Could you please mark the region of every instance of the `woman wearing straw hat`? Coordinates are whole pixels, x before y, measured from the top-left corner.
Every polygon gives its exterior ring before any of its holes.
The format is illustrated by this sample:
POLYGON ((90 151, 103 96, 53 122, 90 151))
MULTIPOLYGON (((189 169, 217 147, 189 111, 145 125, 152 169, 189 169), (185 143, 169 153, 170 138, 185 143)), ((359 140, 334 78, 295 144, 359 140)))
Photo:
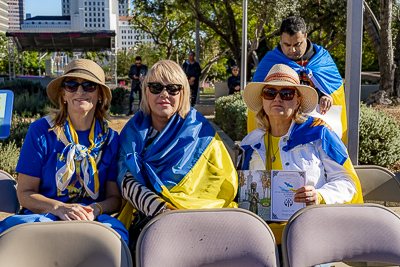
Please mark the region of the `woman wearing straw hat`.
POLYGON ((23 145, 16 170, 19 174, 18 179, 18 198, 22 207, 26 208, 25 215, 18 215, 12 216, 0 223, 0 232, 14 225, 27 222, 63 220, 69 221, 76 220, 97 220, 101 222, 108 223, 127 241, 127 233, 123 226, 118 220, 107 215, 118 211, 121 204, 121 195, 116 181, 117 173, 118 134, 108 126, 106 120, 111 101, 111 91, 105 84, 105 77, 102 68, 95 62, 85 59, 78 59, 69 63, 65 69, 63 75, 50 82, 47 87, 48 96, 57 109, 51 115, 33 122, 30 126, 23 145))
MULTIPOLYGON (((248 83, 244 91, 244 99, 248 108, 255 113, 259 128, 248 134, 241 143, 242 152, 240 168, 244 170, 283 170, 306 171, 306 185, 296 190, 293 201, 309 205, 344 203, 359 203, 363 201, 360 184, 344 145, 340 139, 325 122, 320 119, 304 115, 314 110, 318 102, 318 95, 312 87, 300 84, 297 73, 287 65, 277 64, 272 67, 264 81, 248 83)), ((270 223, 278 244, 280 244, 283 230, 285 223, 270 223)))

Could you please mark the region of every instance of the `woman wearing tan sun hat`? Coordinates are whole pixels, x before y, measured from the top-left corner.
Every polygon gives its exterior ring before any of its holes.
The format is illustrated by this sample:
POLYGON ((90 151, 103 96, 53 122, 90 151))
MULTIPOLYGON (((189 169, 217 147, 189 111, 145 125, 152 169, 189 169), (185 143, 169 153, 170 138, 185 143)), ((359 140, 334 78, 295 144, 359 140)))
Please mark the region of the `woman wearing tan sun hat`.
MULTIPOLYGON (((343 143, 324 121, 318 118, 314 118, 304 114, 314 110, 318 102, 318 95, 312 87, 300 84, 297 73, 287 65, 277 64, 272 67, 264 81, 249 83, 244 90, 244 100, 249 109, 255 113, 259 128, 248 134, 241 142, 241 152, 239 168, 243 170, 283 170, 306 171, 306 185, 295 190, 294 201, 307 205, 349 203, 359 203, 363 202, 360 183, 343 143)), ((285 223, 270 223, 278 244, 280 244, 283 230, 285 223)))
POLYGON ((128 233, 120 221, 108 215, 119 211, 121 203, 121 195, 116 181, 117 177, 118 134, 107 125, 106 117, 111 101, 111 91, 105 84, 104 72, 100 66, 91 60, 83 59, 78 59, 70 62, 64 71, 63 75, 53 80, 47 87, 47 93, 50 99, 58 109, 51 115, 33 122, 30 126, 23 145, 16 170, 19 174, 18 179, 18 198, 20 203, 25 209, 25 215, 16 215, 8 218, 0 223, 0 232, 18 224, 30 222, 64 220, 68 221, 77 220, 96 220, 109 225, 120 234, 122 238, 128 242, 128 233))

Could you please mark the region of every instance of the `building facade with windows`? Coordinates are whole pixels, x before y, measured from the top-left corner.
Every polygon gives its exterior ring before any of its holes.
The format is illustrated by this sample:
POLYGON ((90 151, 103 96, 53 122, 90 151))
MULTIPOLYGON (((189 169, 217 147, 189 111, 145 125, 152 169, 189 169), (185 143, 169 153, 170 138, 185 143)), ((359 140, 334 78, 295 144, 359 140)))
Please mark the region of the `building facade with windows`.
POLYGON ((8 8, 8 15, 9 23, 8 21, 9 29, 10 30, 20 30, 24 20, 24 1, 22 0, 7 0, 8 8))
POLYGON ((118 20, 118 1, 112 0, 62 0, 62 12, 63 16, 36 16, 26 20, 22 26, 22 30, 68 31, 68 30, 72 31, 101 30, 113 30, 117 32, 118 20))
POLYGON ((153 43, 153 40, 150 35, 146 33, 139 29, 133 29, 131 24, 130 23, 131 18, 124 16, 120 16, 119 19, 119 25, 117 34, 118 36, 118 40, 117 44, 118 49, 125 49, 129 50, 133 49, 138 46, 142 43, 153 43))
POLYGON ((48 31, 66 31, 71 30, 71 25, 70 16, 36 16, 26 19, 24 22, 21 26, 21 30, 26 31, 33 30, 33 31, 37 30, 48 31))
POLYGON ((9 26, 8 9, 8 7, 7 0, 0 0, 0 33, 4 33, 8 30, 9 26))
POLYGON ((128 11, 128 7, 130 10, 130 0, 124 0, 124 2, 122 3, 119 1, 118 0, 119 4, 118 2, 119 10, 119 16, 129 16, 130 12, 128 11))

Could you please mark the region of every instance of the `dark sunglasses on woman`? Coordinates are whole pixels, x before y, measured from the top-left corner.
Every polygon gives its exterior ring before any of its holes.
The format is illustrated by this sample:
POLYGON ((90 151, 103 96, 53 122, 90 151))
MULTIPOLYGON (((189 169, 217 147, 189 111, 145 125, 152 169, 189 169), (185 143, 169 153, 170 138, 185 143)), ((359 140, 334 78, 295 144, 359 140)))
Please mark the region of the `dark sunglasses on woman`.
POLYGON ((149 89, 152 94, 160 94, 163 90, 165 88, 169 95, 178 95, 183 86, 179 84, 170 84, 164 85, 160 83, 148 83, 148 85, 149 89))
POLYGON ((265 100, 273 100, 276 98, 277 94, 279 94, 281 99, 284 100, 289 101, 293 99, 296 94, 297 96, 296 89, 288 88, 283 88, 279 90, 278 90, 274 88, 263 88, 263 93, 262 95, 265 100))
POLYGON ((93 92, 97 89, 98 85, 97 83, 91 82, 90 81, 86 82, 80 83, 73 81, 64 81, 62 84, 62 86, 66 91, 71 92, 76 92, 78 89, 80 85, 81 85, 84 91, 87 92, 93 92))

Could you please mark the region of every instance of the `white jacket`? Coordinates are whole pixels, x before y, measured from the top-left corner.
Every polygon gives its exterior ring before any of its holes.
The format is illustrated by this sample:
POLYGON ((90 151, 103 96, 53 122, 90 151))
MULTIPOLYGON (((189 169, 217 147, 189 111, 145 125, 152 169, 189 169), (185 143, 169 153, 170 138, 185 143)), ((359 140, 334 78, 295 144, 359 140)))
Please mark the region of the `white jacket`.
MULTIPOLYGON (((282 165, 282 170, 302 170, 306 171, 306 185, 313 185, 322 196, 326 204, 336 204, 350 202, 357 191, 354 179, 355 176, 358 180, 353 167, 347 169, 335 161, 323 151, 321 139, 301 145, 295 147, 288 151, 282 149, 287 143, 292 129, 295 123, 292 123, 288 133, 280 138, 279 144, 279 148, 282 165), (353 169, 354 173, 350 173, 349 169, 353 169)), ((249 170, 265 170, 266 150, 264 140, 265 131, 261 129, 256 129, 247 135, 241 142, 241 146, 250 145, 253 149, 253 153, 249 163, 249 170)), ((350 160, 344 164, 349 164, 350 160)))

